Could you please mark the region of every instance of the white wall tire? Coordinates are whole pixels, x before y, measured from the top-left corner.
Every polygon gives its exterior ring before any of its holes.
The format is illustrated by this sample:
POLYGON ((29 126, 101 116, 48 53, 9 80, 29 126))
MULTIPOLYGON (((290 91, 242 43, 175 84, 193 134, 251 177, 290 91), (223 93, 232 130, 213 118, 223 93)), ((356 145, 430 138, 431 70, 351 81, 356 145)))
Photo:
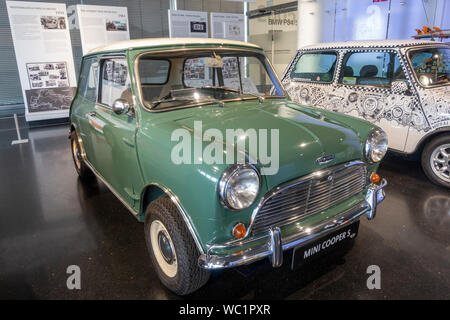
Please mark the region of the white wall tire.
POLYGON ((204 285, 208 281, 210 272, 199 267, 198 260, 200 253, 176 206, 169 197, 165 196, 151 202, 147 207, 145 215, 144 228, 147 247, 154 268, 161 282, 170 290, 179 295, 185 295, 194 292, 204 285), (169 254, 163 252, 158 236, 161 232, 165 235, 173 253, 173 262, 169 254))
POLYGON ((173 278, 176 276, 178 270, 178 266, 175 248, 174 247, 173 242, 166 228, 160 220, 153 220, 150 227, 150 239, 152 247, 153 253, 161 269, 168 277, 173 278), (167 250, 163 244, 166 240, 169 247, 170 247, 171 253, 169 254, 166 252, 167 250))

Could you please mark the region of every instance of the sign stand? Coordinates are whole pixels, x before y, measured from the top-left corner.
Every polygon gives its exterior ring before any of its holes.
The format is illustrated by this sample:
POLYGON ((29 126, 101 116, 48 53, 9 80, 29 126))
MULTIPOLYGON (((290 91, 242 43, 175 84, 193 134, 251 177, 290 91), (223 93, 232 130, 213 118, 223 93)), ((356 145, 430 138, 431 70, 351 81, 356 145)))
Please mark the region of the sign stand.
POLYGON ((26 143, 28 143, 28 139, 22 139, 21 136, 19 128, 18 119, 17 115, 15 112, 14 117, 15 125, 18 138, 17 140, 13 140, 11 143, 11 145, 26 143))

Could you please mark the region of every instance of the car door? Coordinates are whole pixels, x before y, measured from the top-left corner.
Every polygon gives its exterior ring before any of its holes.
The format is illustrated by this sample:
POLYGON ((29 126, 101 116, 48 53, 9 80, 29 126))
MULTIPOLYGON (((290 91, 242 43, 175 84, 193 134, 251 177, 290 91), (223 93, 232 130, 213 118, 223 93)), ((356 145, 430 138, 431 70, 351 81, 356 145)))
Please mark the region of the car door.
POLYGON ((404 63, 396 50, 390 49, 358 49, 345 51, 342 55, 342 63, 336 81, 335 91, 328 95, 330 110, 346 113, 367 120, 379 126, 387 133, 389 141, 389 148, 404 152, 410 126, 424 119, 422 111, 415 106, 415 93, 411 90, 401 91, 397 90, 398 83, 402 82, 408 86, 409 82, 405 75, 404 63))
POLYGON ((95 167, 98 172, 112 188, 127 204, 136 209, 138 205, 139 195, 142 185, 142 181, 138 164, 135 138, 137 127, 136 117, 134 112, 130 78, 126 56, 115 56, 113 57, 103 57, 99 63, 99 86, 97 103, 94 111, 88 114, 92 134, 95 138, 93 145, 96 154, 95 167), (130 109, 118 114, 113 111, 113 104, 118 100, 129 105, 130 109))
POLYGON ((85 153, 88 160, 91 164, 95 163, 95 151, 93 148, 93 141, 94 137, 90 134, 91 130, 88 117, 86 115, 93 111, 95 107, 97 96, 98 68, 98 59, 95 57, 87 57, 83 59, 77 93, 76 99, 72 105, 72 120, 77 126, 78 133, 80 134, 82 140, 85 153))

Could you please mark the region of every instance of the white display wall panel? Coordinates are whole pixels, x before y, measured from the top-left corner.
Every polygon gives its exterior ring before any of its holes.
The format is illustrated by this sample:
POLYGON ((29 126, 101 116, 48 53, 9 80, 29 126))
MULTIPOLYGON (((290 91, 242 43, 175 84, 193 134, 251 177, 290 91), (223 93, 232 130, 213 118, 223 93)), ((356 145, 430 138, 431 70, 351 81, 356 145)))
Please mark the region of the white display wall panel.
POLYGON ((65 4, 37 2, 11 1, 6 1, 11 30, 22 92, 25 104, 25 115, 27 121, 33 121, 68 117, 70 105, 76 90, 76 77, 65 4))
POLYGON ((187 37, 204 38, 208 38, 208 16, 207 12, 197 11, 175 10, 168 10, 169 26, 169 33, 170 37, 187 37))
POLYGON ((121 41, 125 41, 130 39, 128 15, 127 7, 87 5, 76 5, 68 7, 68 11, 70 14, 70 22, 71 28, 75 29, 79 28, 82 47, 83 55, 87 54, 92 49, 114 42, 121 41))

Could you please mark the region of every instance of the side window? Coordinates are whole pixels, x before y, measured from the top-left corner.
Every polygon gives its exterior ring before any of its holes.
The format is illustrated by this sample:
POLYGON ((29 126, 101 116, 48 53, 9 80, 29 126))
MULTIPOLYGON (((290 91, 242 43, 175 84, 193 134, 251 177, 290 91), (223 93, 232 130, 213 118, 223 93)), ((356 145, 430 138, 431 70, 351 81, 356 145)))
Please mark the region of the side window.
POLYGON ((79 87, 78 91, 80 95, 89 100, 95 103, 96 97, 98 77, 98 63, 96 58, 88 58, 83 61, 83 68, 80 75, 79 87))
POLYGON ((166 60, 146 59, 140 59, 138 64, 139 74, 141 85, 161 85, 167 83, 169 77, 170 67, 170 61, 166 60))
POLYGON ((116 99, 125 99, 131 106, 133 102, 129 76, 126 59, 124 58, 112 58, 103 60, 101 64, 101 84, 99 102, 109 106, 113 104, 116 99))
POLYGON ((365 85, 389 88, 392 81, 397 80, 406 80, 404 72, 397 55, 395 52, 355 52, 353 53, 347 53, 344 57, 342 69, 340 76, 339 82, 348 85, 365 85))
POLYGON ((328 82, 332 82, 334 76, 336 64, 337 56, 336 52, 324 52, 320 53, 305 53, 301 55, 291 73, 290 78, 304 81, 319 82, 325 83, 328 82))

